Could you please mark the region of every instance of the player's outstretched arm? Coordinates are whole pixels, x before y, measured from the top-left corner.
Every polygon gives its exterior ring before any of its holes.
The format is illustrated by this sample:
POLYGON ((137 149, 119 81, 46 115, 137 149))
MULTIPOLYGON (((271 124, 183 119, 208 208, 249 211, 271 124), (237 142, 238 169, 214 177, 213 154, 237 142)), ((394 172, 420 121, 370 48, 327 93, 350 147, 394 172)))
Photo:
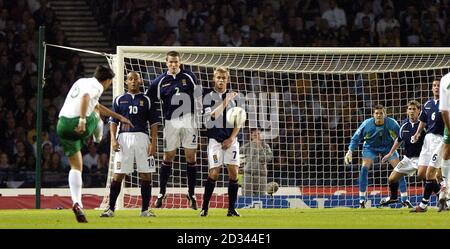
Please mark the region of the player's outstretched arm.
POLYGON ((420 137, 421 134, 426 125, 426 123, 422 121, 420 121, 418 128, 416 132, 411 138, 411 143, 416 143, 420 137))
POLYGON ((363 122, 353 135, 347 152, 344 158, 344 163, 345 165, 349 165, 352 161, 352 152, 357 149, 359 142, 362 140, 364 132, 365 127, 367 124, 368 123, 367 120, 363 122))
POLYGON ((134 127, 130 120, 129 120, 123 116, 117 113, 110 110, 106 107, 100 104, 98 104, 98 108, 99 110, 102 115, 112 117, 119 120, 121 123, 131 125, 129 126, 134 127))
POLYGON ((117 133, 117 124, 113 122, 110 122, 110 130, 111 144, 112 150, 116 152, 120 151, 120 146, 118 142, 116 137, 117 133))

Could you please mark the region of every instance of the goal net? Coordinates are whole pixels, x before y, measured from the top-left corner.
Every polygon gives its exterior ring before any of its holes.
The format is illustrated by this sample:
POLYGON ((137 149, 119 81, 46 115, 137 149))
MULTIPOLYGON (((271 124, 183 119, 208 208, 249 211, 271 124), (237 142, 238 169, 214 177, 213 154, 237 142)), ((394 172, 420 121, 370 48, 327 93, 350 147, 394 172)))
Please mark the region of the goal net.
MULTIPOLYGON (((242 131, 241 147, 251 141, 250 128, 260 127, 262 140, 270 146, 272 158, 253 148, 245 157, 241 166, 240 185, 237 208, 290 208, 313 207, 358 207, 358 178, 361 159, 361 146, 354 154, 353 165, 344 165, 344 157, 352 135, 364 119, 371 117, 373 105, 381 104, 386 107, 387 115, 401 122, 406 116, 406 104, 411 100, 417 100, 422 104, 432 96, 431 88, 432 80, 447 73, 450 67, 450 50, 402 48, 251 48, 207 47, 118 47, 112 63, 117 74, 113 90, 114 97, 124 92, 124 76, 131 70, 140 72, 146 86, 166 69, 165 62, 166 52, 173 50, 180 52, 182 67, 192 70, 198 78, 198 83, 205 88, 213 87, 213 69, 218 66, 228 67, 231 74, 229 88, 239 92, 246 100, 247 121, 242 131), (247 163, 259 166, 259 170, 248 170, 247 163), (250 185, 246 185, 245 177, 251 177, 250 185)), ((167 190, 168 196, 162 208, 187 208, 187 180, 184 153, 182 149, 177 153, 167 190)), ((387 163, 382 164, 380 157, 369 171, 368 206, 379 204, 380 198, 388 195, 387 179, 392 169, 387 163)), ((203 186, 208 174, 207 139, 203 135, 199 141, 197 157, 198 165, 196 196, 199 206, 202 202, 203 186)), ((118 205, 125 208, 139 208, 140 204, 138 175, 127 176, 118 205)), ((227 188, 228 182, 227 170, 223 168, 210 203, 211 208, 225 208, 228 204, 227 188)), ((422 183, 413 176, 407 179, 411 203, 419 202, 422 192, 422 183)), ((152 207, 159 192, 159 167, 153 176, 152 207)), ((163 157, 162 134, 162 128, 158 137, 158 166, 163 157)), ((107 207, 109 191, 108 187, 101 208, 107 207)), ((107 184, 109 188, 113 171, 111 162, 107 184)))

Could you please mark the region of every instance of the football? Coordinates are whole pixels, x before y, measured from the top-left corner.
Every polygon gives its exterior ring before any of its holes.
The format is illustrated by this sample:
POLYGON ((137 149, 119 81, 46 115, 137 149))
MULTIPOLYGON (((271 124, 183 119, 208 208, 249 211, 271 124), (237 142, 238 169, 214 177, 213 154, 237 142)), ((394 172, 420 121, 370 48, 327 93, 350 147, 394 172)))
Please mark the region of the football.
POLYGON ((270 195, 272 195, 277 192, 279 188, 279 184, 276 182, 271 182, 267 184, 267 193, 270 195))
POLYGON ((233 124, 233 126, 238 127, 242 126, 245 122, 247 117, 246 111, 243 108, 239 107, 234 107, 230 109, 227 112, 226 118, 228 123, 233 124))

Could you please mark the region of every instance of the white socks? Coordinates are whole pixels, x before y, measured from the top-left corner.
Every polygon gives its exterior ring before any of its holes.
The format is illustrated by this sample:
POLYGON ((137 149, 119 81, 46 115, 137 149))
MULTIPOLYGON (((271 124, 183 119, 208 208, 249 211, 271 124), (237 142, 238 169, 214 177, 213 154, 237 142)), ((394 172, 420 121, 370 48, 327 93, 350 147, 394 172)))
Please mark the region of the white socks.
POLYGON ((449 199, 450 192, 448 188, 449 179, 450 175, 449 176, 450 170, 450 160, 443 160, 442 162, 441 171, 443 179, 443 185, 446 189, 445 193, 440 193, 439 198, 441 199, 445 198, 449 199))
POLYGON ((443 178, 445 182, 445 186, 449 185, 448 184, 448 182, 450 175, 449 176, 450 170, 450 160, 443 160, 442 163, 441 170, 443 178))
POLYGON ((68 180, 69 182, 69 186, 73 203, 73 204, 78 203, 82 208, 83 206, 81 200, 82 190, 81 192, 82 186, 82 175, 81 171, 72 169, 69 172, 68 180))

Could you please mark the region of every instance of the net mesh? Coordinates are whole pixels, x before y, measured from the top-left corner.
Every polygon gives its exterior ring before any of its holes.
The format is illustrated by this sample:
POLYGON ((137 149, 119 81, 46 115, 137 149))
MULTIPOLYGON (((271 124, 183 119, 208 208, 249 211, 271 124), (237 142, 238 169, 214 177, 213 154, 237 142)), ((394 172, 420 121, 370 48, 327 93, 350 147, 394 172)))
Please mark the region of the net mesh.
MULTIPOLYGON (((326 54, 322 55, 283 53, 274 54, 216 53, 197 53, 181 52, 182 67, 191 70, 198 78, 198 83, 205 87, 213 87, 213 71, 216 66, 229 67, 231 76, 229 87, 245 96, 248 120, 242 131, 241 146, 250 142, 250 127, 261 127, 263 140, 272 149, 273 158, 265 162, 260 155, 252 158, 262 167, 266 164, 267 174, 263 188, 269 192, 243 195, 241 178, 237 208, 252 207, 276 208, 299 207, 358 207, 358 177, 361 159, 361 150, 354 152, 353 165, 344 166, 343 159, 352 135, 363 120, 371 117, 373 105, 380 104, 385 105, 388 116, 400 121, 406 118, 406 106, 409 100, 417 100, 422 104, 432 96, 431 89, 432 80, 447 73, 450 67, 450 55, 428 54, 326 54), (280 186, 275 193, 275 185, 280 186)), ((146 86, 165 70, 165 52, 128 52, 124 51, 123 56, 114 59, 123 63, 123 67, 118 75, 122 76, 131 71, 140 71, 146 86)), ((167 190, 168 196, 163 207, 172 208, 188 208, 187 200, 184 196, 187 191, 186 167, 183 150, 177 152, 167 190)), ((388 194, 387 179, 392 169, 388 164, 380 164, 380 157, 369 171, 368 206, 378 203, 380 198, 388 194)), ((198 148, 197 200, 200 206, 203 192, 203 183, 208 174, 207 137, 201 136, 198 148)), ((126 208, 136 208, 140 206, 138 177, 136 173, 126 178, 121 205, 126 208)), ((228 207, 227 187, 228 179, 226 168, 223 169, 209 207, 228 207)), ((412 204, 421 200, 422 184, 413 176, 408 178, 409 193, 412 204)), ((157 172, 153 177, 152 206, 158 192, 159 178, 157 172)), ((162 159, 162 128, 158 137, 158 164, 162 159)), ((124 79, 118 77, 114 97, 118 95, 124 79)), ((106 205, 109 191, 105 191, 105 196, 102 207, 106 205)), ((108 188, 112 175, 112 163, 107 184, 108 188)), ((245 175, 243 162, 241 173, 245 175)))

